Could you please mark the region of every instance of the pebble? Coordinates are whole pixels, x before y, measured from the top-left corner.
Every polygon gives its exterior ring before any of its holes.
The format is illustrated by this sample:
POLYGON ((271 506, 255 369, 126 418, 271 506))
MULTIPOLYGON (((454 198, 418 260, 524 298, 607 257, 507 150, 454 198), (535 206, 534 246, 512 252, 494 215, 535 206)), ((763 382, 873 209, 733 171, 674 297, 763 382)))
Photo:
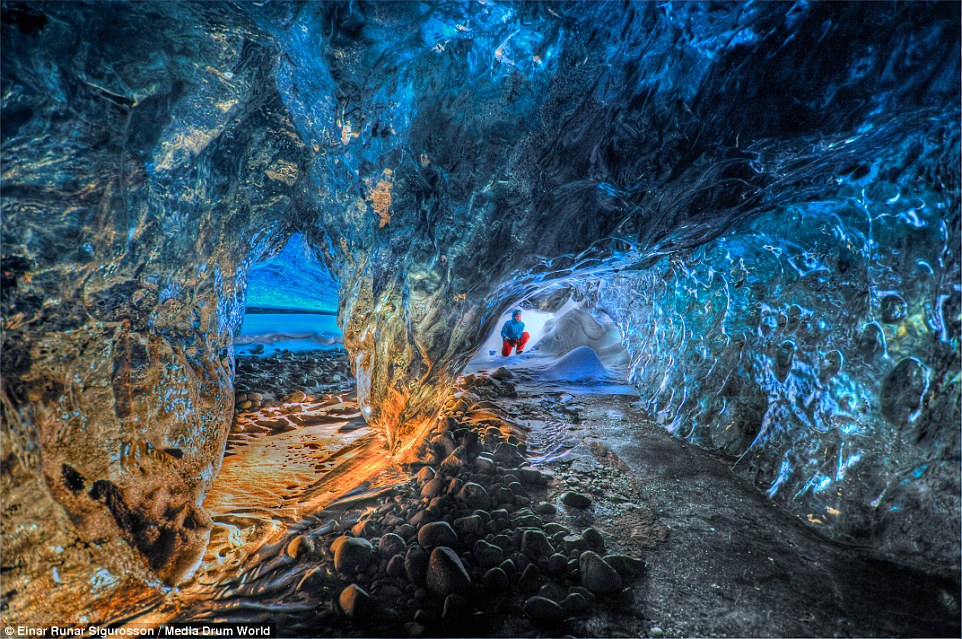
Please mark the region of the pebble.
POLYGON ((402 537, 394 533, 387 533, 381 537, 378 548, 382 557, 389 557, 395 555, 404 551, 406 544, 402 537))
POLYGON ((423 484, 426 483, 435 477, 435 472, 433 468, 429 466, 423 466, 417 474, 416 477, 419 482, 423 484))
POLYGON ((494 371, 490 376, 491 378, 501 380, 510 379, 514 378, 514 374, 510 370, 503 366, 501 366, 494 371))
POLYGON ((437 476, 425 483, 420 492, 421 497, 428 498, 433 498, 441 494, 446 485, 444 478, 437 476))
POLYGON ((606 555, 602 558, 626 580, 636 577, 642 573, 645 564, 642 560, 623 555, 606 555))
POLYGON ((573 592, 566 596, 564 600, 561 603, 562 607, 570 614, 579 614, 588 608, 588 601, 581 593, 573 592))
POLYGON ((426 551, 420 546, 411 546, 406 553, 404 560, 404 571, 409 581, 419 585, 424 585, 426 573, 428 566, 429 557, 426 551))
POLYGON ((620 592, 623 584, 622 578, 615 569, 608 564, 597 554, 591 551, 586 551, 581 554, 579 565, 581 584, 594 594, 610 594, 620 592))
POLYGON ((504 559, 503 555, 503 551, 500 547, 483 540, 478 540, 474 546, 473 553, 476 560, 482 569, 500 565, 504 559))
POLYGON ((442 620, 449 623, 463 620, 469 612, 469 608, 467 600, 459 594, 450 594, 444 600, 442 611, 442 620))
POLYGON ((569 507, 583 509, 589 507, 591 504, 591 499, 582 494, 574 492, 567 492, 562 495, 562 503, 569 507))
POLYGON ((481 517, 477 515, 473 515, 455 519, 453 523, 455 529, 464 533, 479 536, 483 535, 485 531, 485 524, 481 517))
POLYGON ((545 502, 541 502, 533 507, 533 511, 538 514, 545 515, 551 515, 557 513, 557 508, 553 505, 549 503, 545 502))
POLYGON ((507 442, 500 442, 495 449, 493 457, 494 461, 499 465, 512 468, 516 467, 524 461, 524 459, 514 444, 507 442))
POLYGON ((439 546, 457 546, 459 537, 450 524, 444 521, 439 521, 425 524, 419 531, 417 539, 419 544, 426 549, 430 549, 439 546))
POLYGON ((568 561, 567 557, 559 553, 555 553, 550 556, 547 563, 546 569, 549 574, 556 577, 565 574, 568 568, 568 561))
POLYGON ((445 598, 451 594, 458 594, 464 596, 470 593, 471 580, 463 564, 457 554, 450 547, 440 546, 433 550, 430 556, 426 577, 426 587, 433 594, 439 598, 445 598))
POLYGON ((524 570, 518 582, 518 589, 524 592, 533 592, 537 590, 539 578, 539 572, 537 568, 534 564, 529 564, 524 570))
POLYGON ((649 631, 649 635, 653 638, 657 639, 664 636, 664 631, 660 627, 656 626, 652 626, 649 631))
POLYGON ((543 531, 538 529, 533 529, 524 531, 521 542, 521 551, 533 561, 537 562, 553 554, 554 550, 543 531))
POLYGON ((352 584, 343 589, 338 598, 338 603, 341 609, 349 618, 354 619, 364 618, 374 610, 374 601, 370 594, 355 584, 352 584))
POLYGON ((509 578, 503 569, 499 567, 493 567, 486 571, 482 577, 482 583, 491 593, 501 593, 509 587, 509 578))
POLYGON ((535 596, 528 599, 525 603, 523 607, 524 612, 535 621, 541 624, 550 625, 558 624, 563 621, 565 614, 564 609, 555 602, 547 598, 539 596, 535 596))
POLYGON ((303 557, 308 556, 314 552, 314 547, 313 543, 309 537, 303 535, 299 535, 290 541, 286 549, 286 552, 288 556, 295 559, 299 556, 303 557))
POLYGON ((587 528, 582 533, 582 538, 585 539, 592 548, 597 550, 599 549, 603 550, 605 546, 605 542, 603 536, 594 528, 587 528))
POLYGON ((535 485, 539 485, 547 483, 547 478, 542 473, 535 469, 529 468, 520 468, 518 472, 519 478, 522 483, 535 485))
POLYGON ((395 554, 388 562, 386 569, 386 574, 392 578, 398 578, 405 574, 405 557, 401 554, 395 554))
POLYGON ((359 569, 365 568, 373 556, 373 546, 367 539, 353 537, 339 536, 331 545, 330 549, 334 556, 334 562, 335 570, 344 574, 354 575, 359 569))
POLYGON ((470 482, 463 485, 456 495, 456 499, 472 509, 487 509, 490 505, 490 498, 485 488, 475 482, 470 482))

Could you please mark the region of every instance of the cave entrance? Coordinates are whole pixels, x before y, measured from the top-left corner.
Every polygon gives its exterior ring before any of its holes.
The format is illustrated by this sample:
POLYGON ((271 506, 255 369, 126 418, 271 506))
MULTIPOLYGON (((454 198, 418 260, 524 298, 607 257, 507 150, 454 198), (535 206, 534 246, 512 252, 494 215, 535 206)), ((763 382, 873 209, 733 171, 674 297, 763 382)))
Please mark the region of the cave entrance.
MULTIPOLYGON (((357 403, 354 380, 336 321, 338 283, 322 262, 314 255, 305 238, 296 232, 276 251, 252 267, 248 276, 247 305, 241 329, 235 339, 235 412, 221 468, 204 500, 204 507, 214 521, 214 530, 201 567, 204 580, 217 581, 219 575, 225 578, 245 562, 252 551, 284 534, 288 527, 310 513, 317 512, 347 493, 382 473, 384 462, 383 445, 363 420, 357 403)), ((381 481, 394 481, 388 474, 381 481)))

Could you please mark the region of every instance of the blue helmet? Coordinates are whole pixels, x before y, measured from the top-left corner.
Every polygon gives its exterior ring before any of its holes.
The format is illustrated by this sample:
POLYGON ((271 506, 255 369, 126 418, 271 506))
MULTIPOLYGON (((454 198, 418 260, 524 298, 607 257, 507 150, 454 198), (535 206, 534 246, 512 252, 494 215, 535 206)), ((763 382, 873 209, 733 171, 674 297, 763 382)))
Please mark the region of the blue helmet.
POLYGON ((515 315, 521 315, 522 313, 521 309, 516 309, 518 308, 511 310, 511 315, 512 317, 515 315))

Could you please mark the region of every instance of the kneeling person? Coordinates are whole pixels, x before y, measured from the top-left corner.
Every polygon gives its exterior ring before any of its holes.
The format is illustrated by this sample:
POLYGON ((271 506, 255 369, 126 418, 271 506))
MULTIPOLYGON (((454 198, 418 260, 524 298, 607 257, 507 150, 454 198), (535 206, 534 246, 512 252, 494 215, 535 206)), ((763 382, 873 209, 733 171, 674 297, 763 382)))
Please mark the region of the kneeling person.
POLYGON ((522 313, 520 309, 514 309, 512 312, 512 319, 506 321, 501 330, 501 335, 503 340, 502 355, 507 356, 511 355, 512 349, 516 346, 518 355, 522 354, 525 346, 531 335, 524 330, 524 324, 521 320, 522 313))

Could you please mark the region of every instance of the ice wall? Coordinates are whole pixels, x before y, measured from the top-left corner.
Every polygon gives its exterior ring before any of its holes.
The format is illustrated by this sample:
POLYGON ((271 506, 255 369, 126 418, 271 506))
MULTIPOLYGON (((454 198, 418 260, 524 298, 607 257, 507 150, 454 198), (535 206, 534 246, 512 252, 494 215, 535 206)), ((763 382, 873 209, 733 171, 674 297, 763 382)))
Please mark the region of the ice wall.
MULTIPOLYGON (((667 255, 641 271, 613 275, 581 285, 576 296, 614 316, 632 355, 632 378, 650 415, 676 436, 729 455, 733 469, 822 533, 845 542, 877 548, 899 560, 949 568, 958 561, 960 343, 958 194, 943 187, 958 174, 958 130, 931 116, 906 127, 906 119, 867 126, 840 144, 865 160, 842 169, 818 194, 818 199, 789 200, 700 247, 667 255)), ((837 152, 815 143, 821 161, 837 152)))

